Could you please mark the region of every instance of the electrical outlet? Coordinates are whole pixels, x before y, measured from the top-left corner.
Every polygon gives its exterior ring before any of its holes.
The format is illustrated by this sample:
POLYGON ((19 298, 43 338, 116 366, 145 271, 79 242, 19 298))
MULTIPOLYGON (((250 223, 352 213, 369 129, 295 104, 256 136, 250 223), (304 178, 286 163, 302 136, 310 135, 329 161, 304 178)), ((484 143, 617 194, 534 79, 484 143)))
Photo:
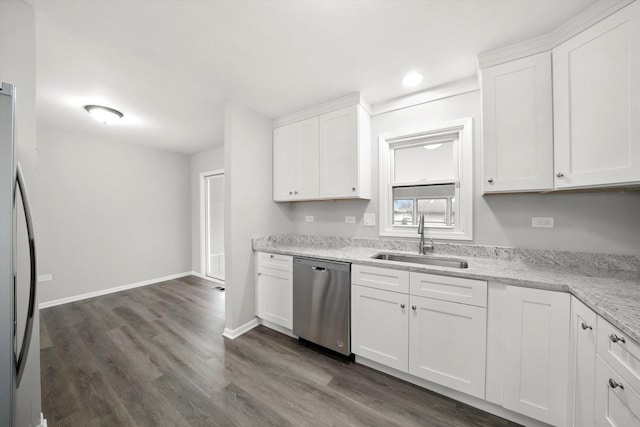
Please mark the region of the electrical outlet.
POLYGON ((554 228, 554 217, 532 217, 532 225, 530 225, 534 228, 554 228))
POLYGON ((314 222, 314 216, 308 215, 306 216, 305 217, 305 222, 309 222, 310 223, 314 222))
POLYGON ((363 219, 364 226, 375 226, 376 224, 376 218, 375 213, 365 213, 364 216, 364 221, 363 219))
POLYGON ((355 224, 356 221, 356 217, 354 216, 345 216, 345 223, 350 224, 355 224))
POLYGON ((44 282, 53 280, 53 275, 51 274, 44 274, 38 276, 38 281, 40 282, 44 282))

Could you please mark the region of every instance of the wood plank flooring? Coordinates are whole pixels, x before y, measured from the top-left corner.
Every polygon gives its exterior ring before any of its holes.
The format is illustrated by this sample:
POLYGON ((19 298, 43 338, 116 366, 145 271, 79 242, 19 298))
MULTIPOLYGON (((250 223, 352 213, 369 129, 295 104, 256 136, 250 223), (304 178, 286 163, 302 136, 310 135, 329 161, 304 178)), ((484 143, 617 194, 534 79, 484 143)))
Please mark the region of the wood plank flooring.
POLYGON ((291 338, 261 326, 233 341, 224 339, 224 293, 213 290, 210 282, 191 276, 144 287, 41 310, 41 354, 43 411, 50 427, 67 426, 469 426, 506 426, 512 423, 365 367, 315 350, 291 338))

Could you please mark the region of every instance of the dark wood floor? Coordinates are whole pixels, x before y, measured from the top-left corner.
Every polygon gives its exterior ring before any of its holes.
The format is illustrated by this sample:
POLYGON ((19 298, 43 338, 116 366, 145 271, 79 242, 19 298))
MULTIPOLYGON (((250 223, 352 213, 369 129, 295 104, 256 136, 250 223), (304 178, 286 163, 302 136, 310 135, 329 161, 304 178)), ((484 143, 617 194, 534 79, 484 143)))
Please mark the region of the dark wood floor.
POLYGON ((503 426, 512 424, 504 420, 357 364, 324 354, 264 327, 259 327, 233 341, 221 337, 224 326, 224 293, 215 291, 209 282, 191 276, 118 293, 41 310, 41 354, 43 411, 50 426, 410 426, 503 426))

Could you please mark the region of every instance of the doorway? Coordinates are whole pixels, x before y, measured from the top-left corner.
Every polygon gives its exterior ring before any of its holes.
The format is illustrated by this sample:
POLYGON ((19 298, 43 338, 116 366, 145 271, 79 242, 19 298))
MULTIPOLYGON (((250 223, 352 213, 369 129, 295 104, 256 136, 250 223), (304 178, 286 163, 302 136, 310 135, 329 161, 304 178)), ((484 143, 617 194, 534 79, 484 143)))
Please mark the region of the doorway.
POLYGON ((202 229, 204 233, 204 254, 203 260, 204 274, 208 277, 224 283, 225 277, 224 231, 224 187, 224 171, 212 171, 214 172, 203 173, 204 205, 204 226, 202 229))

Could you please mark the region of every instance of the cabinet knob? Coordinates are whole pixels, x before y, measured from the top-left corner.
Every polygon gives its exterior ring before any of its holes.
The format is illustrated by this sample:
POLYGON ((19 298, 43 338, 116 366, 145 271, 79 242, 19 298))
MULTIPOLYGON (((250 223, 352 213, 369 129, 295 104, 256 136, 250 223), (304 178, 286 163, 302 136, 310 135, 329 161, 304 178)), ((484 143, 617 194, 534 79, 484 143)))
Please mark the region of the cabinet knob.
POLYGON ((288 193, 291 195, 293 195, 293 192, 291 191, 288 193))
POLYGON ((257 275, 260 276, 263 274, 260 272, 258 272, 257 275))
POLYGON ((581 326, 583 330, 587 330, 588 329, 592 330, 593 329, 591 325, 589 325, 584 322, 582 322, 581 326))
POLYGON ((418 308, 414 305, 411 306, 412 310, 414 310, 414 311, 418 308))
POLYGON ((610 337, 611 341, 614 343, 620 342, 625 343, 626 343, 626 341, 624 337, 620 337, 615 334, 611 334, 610 337))
POLYGON ((405 304, 403 303, 399 305, 401 306, 400 307, 404 309, 405 308, 405 304))
POLYGON ((297 196, 298 192, 299 191, 294 191, 294 195, 295 193, 297 196))
POLYGON ((274 258, 274 255, 272 254, 271 253, 270 258, 274 258))
POLYGON ((356 187, 352 187, 352 191, 356 192, 354 191, 356 191, 356 187))
POLYGON ((608 381, 609 386, 614 389, 619 387, 620 388, 623 390, 624 390, 624 388, 623 384, 619 383, 613 379, 610 378, 608 381))
POLYGON ((559 172, 555 175, 559 178, 561 178, 565 175, 561 172, 559 172))
POLYGON ((494 182, 493 178, 488 178, 487 181, 489 183, 493 183, 494 182))

